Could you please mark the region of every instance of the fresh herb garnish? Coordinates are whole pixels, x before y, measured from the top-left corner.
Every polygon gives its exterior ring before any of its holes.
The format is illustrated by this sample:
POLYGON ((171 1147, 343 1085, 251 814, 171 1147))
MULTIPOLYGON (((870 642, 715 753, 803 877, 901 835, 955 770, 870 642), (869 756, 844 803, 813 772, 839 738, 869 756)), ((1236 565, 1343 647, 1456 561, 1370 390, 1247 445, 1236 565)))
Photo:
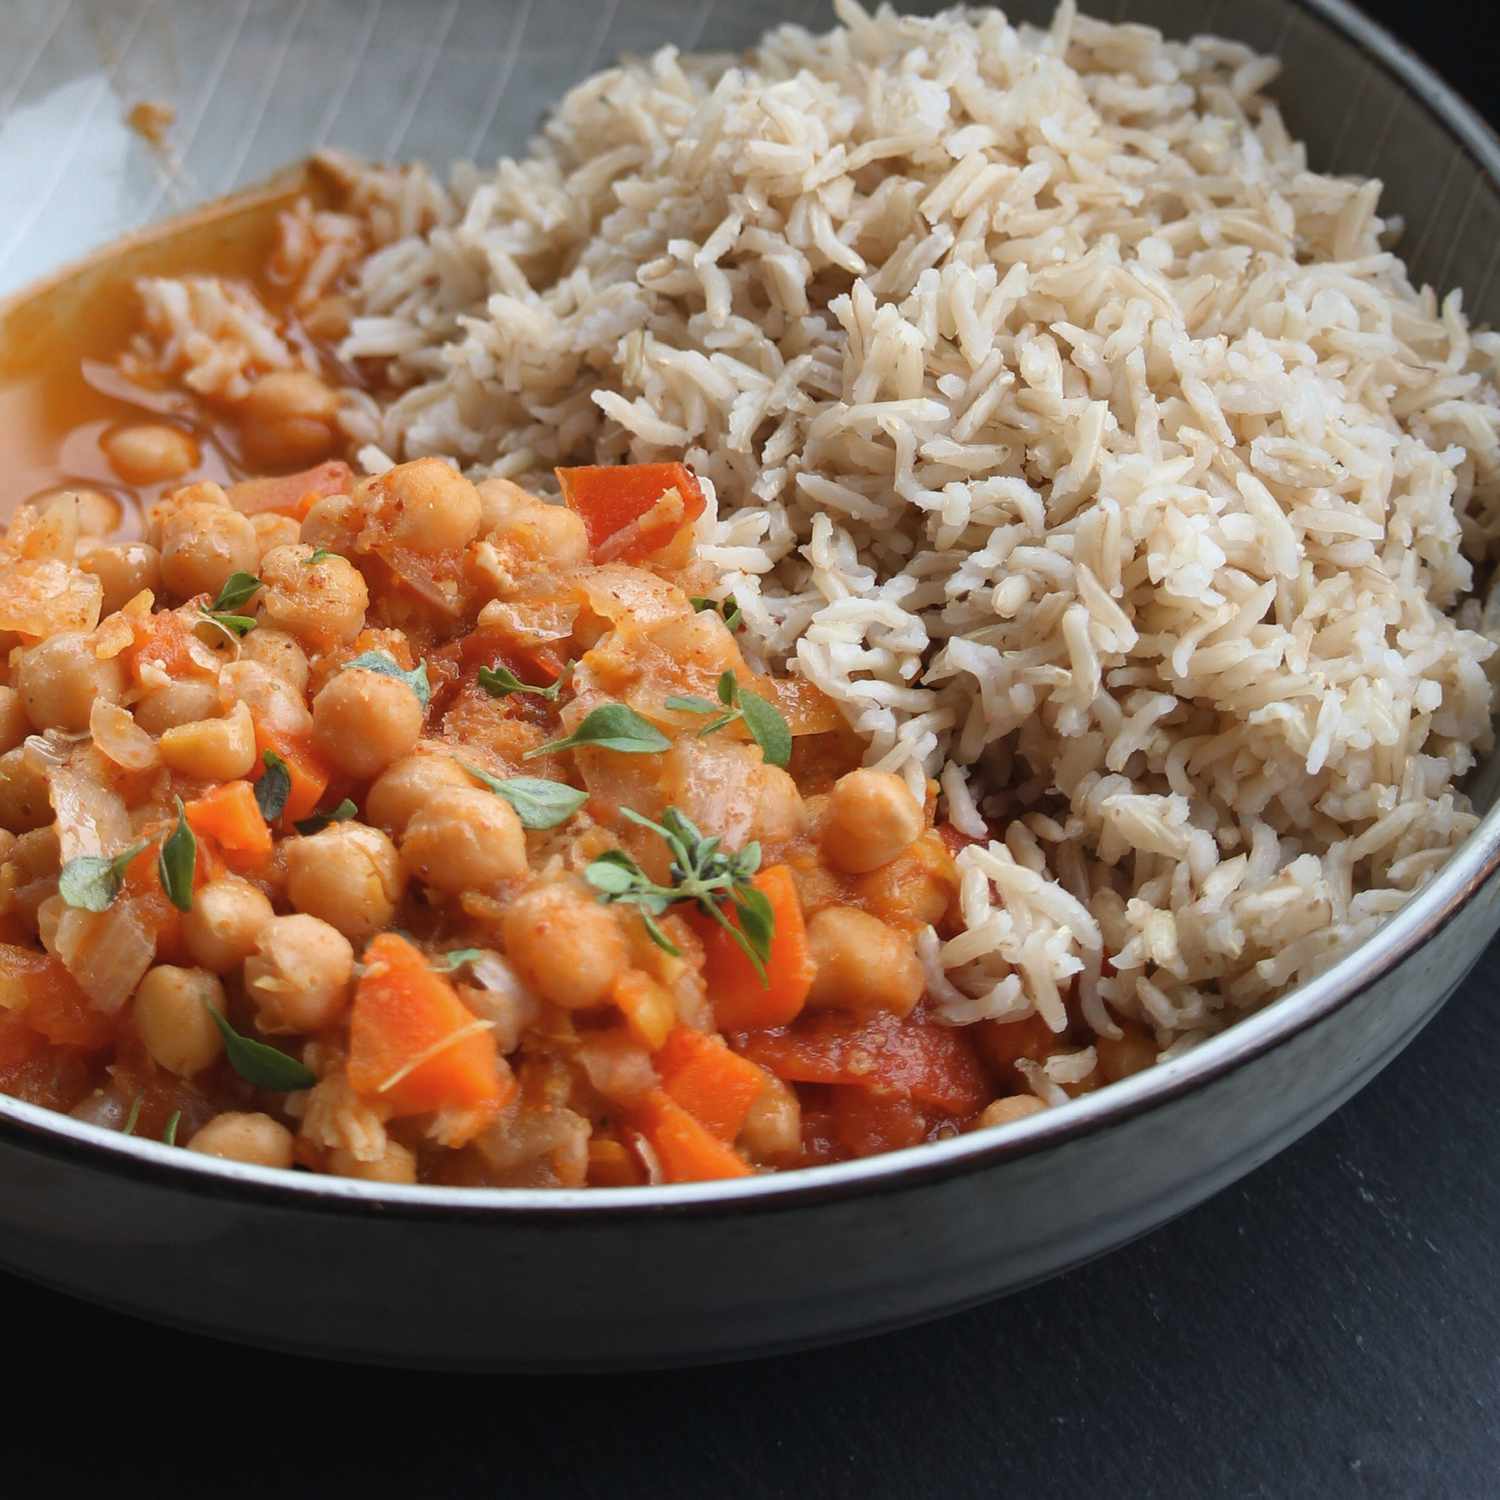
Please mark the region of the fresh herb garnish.
POLYGON ((524 828, 536 830, 552 828, 567 820, 587 801, 588 793, 561 782, 531 777, 496 778, 474 766, 462 763, 464 771, 511 804, 524 828))
POLYGON ((268 749, 263 753, 264 774, 254 783, 254 796, 260 811, 267 823, 274 823, 282 814, 291 789, 290 771, 284 759, 273 750, 268 749))
POLYGON ((498 662, 494 667, 481 667, 477 674, 478 683, 491 696, 502 699, 513 693, 534 694, 546 700, 556 702, 567 676, 567 667, 551 685, 544 686, 524 684, 509 668, 498 662))
POLYGON ((132 1102, 124 1125, 122 1129, 122 1134, 129 1136, 133 1135, 138 1124, 144 1098, 144 1091, 138 1091, 132 1102))
POLYGON ((415 694, 424 710, 429 706, 431 692, 425 660, 410 672, 403 670, 389 654, 381 651, 371 651, 363 653, 345 664, 344 669, 364 669, 393 677, 405 683, 415 694))
POLYGON ((759 746, 767 763, 783 768, 789 763, 792 746, 791 732, 780 712, 764 698, 740 687, 732 671, 724 671, 717 683, 718 705, 695 695, 669 696, 664 703, 665 708, 701 715, 717 715, 697 732, 701 738, 737 721, 743 721, 750 735, 759 746))
POLYGON ((742 613, 732 593, 721 602, 704 596, 690 596, 690 602, 696 612, 712 611, 719 612, 727 628, 731 631, 736 631, 742 620, 742 613))
POLYGON ((235 612, 262 587, 261 580, 253 575, 239 570, 227 579, 213 602, 201 610, 205 616, 237 636, 243 636, 256 627, 255 618, 235 612))
POLYGON ((238 571, 231 574, 208 609, 209 613, 235 610, 249 600, 263 585, 258 577, 243 571, 238 571))
POLYGON ((331 556, 339 555, 332 552, 326 547, 318 546, 305 561, 305 566, 315 566, 331 556))
POLYGON ((331 810, 315 813, 305 819, 296 821, 293 826, 299 834, 310 835, 319 832, 331 824, 349 820, 355 817, 358 810, 356 804, 350 799, 346 797, 331 810))
POLYGON ((654 920, 675 904, 693 903, 726 931, 750 961, 764 985, 768 982, 765 968, 774 932, 774 914, 768 898, 751 883, 761 861, 760 844, 754 841, 733 854, 721 849, 719 837, 706 838, 684 813, 671 806, 658 824, 625 807, 620 810, 623 817, 660 835, 672 854, 669 886, 652 881, 624 850, 609 850, 587 865, 583 875, 604 901, 635 905, 653 942, 675 956, 679 951, 654 920), (726 914, 726 904, 733 908, 738 924, 726 914))
POLYGON ((146 846, 138 844, 112 858, 86 855, 73 858, 63 866, 59 876, 58 893, 68 906, 92 912, 104 912, 120 894, 127 868, 146 846))
POLYGON ((655 726, 624 704, 608 703, 592 710, 572 734, 527 751, 522 759, 531 759, 546 753, 586 746, 592 746, 628 753, 659 753, 670 749, 670 742, 655 726))
POLYGON ((239 1034, 222 1014, 211 1005, 205 1006, 224 1040, 226 1057, 236 1072, 255 1087, 274 1092, 288 1092, 311 1088, 317 1081, 317 1075, 296 1059, 270 1046, 239 1034))
POLYGON ((184 912, 191 911, 196 860, 196 839, 186 820, 182 799, 177 797, 178 822, 175 830, 162 844, 158 857, 158 876, 162 889, 175 907, 184 912))
POLYGON ((169 1146, 175 1146, 177 1133, 183 1111, 177 1110, 170 1116, 165 1127, 162 1138, 163 1143, 169 1146))
POLYGON ((429 957, 429 965, 434 971, 442 973, 451 973, 474 962, 484 956, 486 950, 475 948, 465 948, 429 957))

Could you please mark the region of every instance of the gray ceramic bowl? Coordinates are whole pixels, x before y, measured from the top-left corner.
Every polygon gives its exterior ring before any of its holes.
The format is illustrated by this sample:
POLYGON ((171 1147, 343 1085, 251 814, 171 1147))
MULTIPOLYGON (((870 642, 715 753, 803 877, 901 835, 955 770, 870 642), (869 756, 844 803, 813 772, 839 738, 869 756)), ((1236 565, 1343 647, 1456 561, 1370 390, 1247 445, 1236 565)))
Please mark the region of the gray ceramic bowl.
MULTIPOLYGON (((961 1308, 1055 1273, 1144 1233, 1244 1174, 1317 1123, 1388 1062, 1450 995, 1495 929, 1500 898, 1500 811, 1492 811, 1450 864, 1371 941, 1321 977, 1183 1058, 1007 1130, 856 1163, 728 1184, 574 1193, 383 1187, 209 1162, 0 1099, 0 1263, 39 1281, 174 1324, 296 1350, 424 1365, 578 1368, 721 1359, 855 1336, 961 1308)), ((767 25, 809 8, 775 0, 609 0, 604 5, 460 0, 184 0, 180 3, 26 0, 0 20, 0 179, 21 211, 0 229, 0 291, 189 200, 229 190, 326 141, 379 155, 480 156, 519 143, 561 89, 623 49, 745 46, 767 25), (183 169, 175 176, 118 121, 139 98, 168 98, 178 107, 183 169)), ((1420 278, 1468 287, 1471 314, 1494 323, 1500 216, 1500 142, 1424 66, 1340 0, 1105 1, 1103 8, 1178 34, 1212 28, 1286 57, 1279 98, 1317 166, 1380 176, 1412 226, 1404 248, 1420 278)), ((1491 762, 1474 790, 1489 808, 1500 763, 1491 762)), ((1030 0, 1011 12, 1041 17, 1030 0)))

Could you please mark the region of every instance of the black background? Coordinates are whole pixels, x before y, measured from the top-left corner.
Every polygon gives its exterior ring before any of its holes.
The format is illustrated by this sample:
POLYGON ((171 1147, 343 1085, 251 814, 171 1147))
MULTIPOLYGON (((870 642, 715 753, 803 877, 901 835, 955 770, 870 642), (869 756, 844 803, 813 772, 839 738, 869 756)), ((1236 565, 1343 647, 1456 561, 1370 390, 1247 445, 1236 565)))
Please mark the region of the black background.
MULTIPOLYGON (((21 1498, 119 1490, 175 1497, 293 1495, 675 1497, 720 1496, 1065 1497, 1483 1497, 1500 1495, 1500 1127, 1493 1076, 1500 1056, 1499 943, 1437 1020, 1361 1097, 1265 1169, 1150 1239, 1024 1295, 920 1329, 812 1354, 713 1370, 586 1378, 427 1375, 347 1368, 247 1351, 153 1328, 0 1278, 0 1346, 9 1378, 0 1414, 0 1491, 21 1498)), ((1366 6, 1500 124, 1500 7, 1492 0, 1387 0, 1366 6)))

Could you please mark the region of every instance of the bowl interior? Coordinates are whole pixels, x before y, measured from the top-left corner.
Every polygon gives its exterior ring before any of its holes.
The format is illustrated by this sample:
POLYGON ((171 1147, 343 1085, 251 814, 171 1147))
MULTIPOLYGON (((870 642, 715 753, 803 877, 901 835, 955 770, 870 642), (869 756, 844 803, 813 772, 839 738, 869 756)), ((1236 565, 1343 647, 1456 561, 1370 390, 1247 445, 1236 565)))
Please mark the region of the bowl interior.
MULTIPOLYGON (((832 4, 777 0, 383 0, 73 0, 12 0, 0 56, 0 176, 16 209, 0 227, 0 296, 132 229, 261 179, 320 145, 341 147, 374 157, 484 160, 521 148, 563 90, 620 55, 672 44, 683 50, 741 50, 770 26, 792 19, 821 30, 833 24, 832 4), (131 107, 148 99, 171 105, 176 120, 159 145, 125 123, 131 107)), ((1274 90, 1292 133, 1307 143, 1309 164, 1320 170, 1380 177, 1384 208, 1407 222, 1399 247, 1420 283, 1465 288, 1464 308, 1476 323, 1500 322, 1500 142, 1439 82, 1340 0, 1095 0, 1095 13, 1156 26, 1172 37, 1211 30, 1283 56, 1284 70, 1274 90)), ((1496 809, 1437 882, 1373 944, 1387 957, 1431 923, 1485 871, 1500 838, 1496 809)), ((1249 1051, 1238 1028, 1166 1068, 1054 1113, 1102 1121, 1116 1096, 1122 1109, 1249 1051)), ((1373 954, 1363 952, 1269 1010, 1328 1008, 1369 975, 1373 954)), ((1476 802, 1489 811, 1500 788, 1500 757, 1491 756, 1472 780, 1476 802)), ((1005 7, 1012 18, 1047 24, 1051 0, 1019 0, 1005 7)), ((0 1100, 0 1113, 37 1125, 39 1112, 0 1100)), ((1264 1014, 1245 1024, 1271 1038, 1282 1022, 1264 1014)), ((1051 1119, 1021 1132, 1026 1141, 1054 1133, 1051 1119)), ((949 1157, 979 1149, 972 1139, 942 1149, 949 1157)), ((936 11, 934 0, 903 0, 902 9, 936 11)), ((131 1140, 129 1152, 149 1156, 163 1149, 131 1140)), ((69 1121, 67 1134, 96 1135, 69 1121)))

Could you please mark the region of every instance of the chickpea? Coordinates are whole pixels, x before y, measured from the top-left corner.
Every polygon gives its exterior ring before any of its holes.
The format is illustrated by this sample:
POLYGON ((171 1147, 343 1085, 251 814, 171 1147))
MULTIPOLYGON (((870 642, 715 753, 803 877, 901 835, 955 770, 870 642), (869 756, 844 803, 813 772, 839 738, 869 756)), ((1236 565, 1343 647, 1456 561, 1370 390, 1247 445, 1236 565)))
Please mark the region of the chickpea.
POLYGON ((250 709, 244 702, 237 702, 226 717, 191 722, 167 729, 160 737, 159 747, 162 760, 169 769, 193 778, 210 781, 224 781, 246 777, 254 767, 256 760, 255 730, 250 709))
POLYGON ((1115 1082, 1149 1068, 1156 1062, 1158 1050, 1153 1035, 1146 1029, 1128 1022, 1121 1022, 1122 1038, 1116 1039, 1101 1036, 1096 1038, 1095 1044, 1100 1070, 1109 1082, 1115 1082))
POLYGON ((334 423, 338 402, 334 392, 316 376, 306 371, 278 371, 266 375, 256 382, 240 406, 240 425, 245 451, 253 464, 292 469, 315 464, 331 451, 335 437, 334 423))
POLYGON ((217 977, 205 970, 158 965, 147 972, 136 990, 132 1011, 144 1046, 155 1062, 180 1077, 191 1077, 212 1065, 223 1052, 223 1038, 207 1008, 224 1014, 225 1000, 223 987, 217 977))
POLYGON ((43 827, 54 820, 46 776, 26 754, 22 746, 0 754, 0 827, 13 833, 21 833, 43 827))
POLYGON ((399 839, 415 816, 432 802, 440 792, 455 788, 474 789, 474 781, 456 761, 445 755, 433 753, 418 753, 406 757, 390 765, 372 785, 366 798, 365 811, 368 821, 399 839))
POLYGON ((14 687, 0 686, 0 752, 7 751, 20 745, 32 729, 21 694, 14 687))
POLYGON ((161 558, 158 549, 146 543, 133 541, 93 546, 80 557, 78 565, 84 572, 91 573, 99 579, 103 589, 101 611, 104 616, 116 612, 143 590, 158 591, 161 586, 161 558))
POLYGON ((546 503, 506 479, 492 478, 480 482, 476 488, 481 501, 481 531, 496 542, 513 544, 530 557, 566 564, 581 564, 589 559, 589 546, 587 528, 581 517, 564 506, 546 503))
POLYGON ((361 781, 372 778, 394 762, 411 754, 420 736, 425 711, 409 684, 387 674, 358 667, 339 671, 318 694, 313 705, 314 732, 320 749, 337 768, 361 781))
POLYGON ((310 673, 308 657, 294 637, 283 631, 268 627, 260 627, 249 633, 242 641, 240 660, 254 662, 264 666, 278 678, 300 694, 306 691, 310 673))
POLYGON ((258 1166, 288 1168, 293 1164, 294 1138, 287 1128, 264 1113, 224 1112, 208 1122, 192 1138, 187 1149, 196 1153, 258 1166))
POLYGON ((237 571, 254 572, 260 560, 260 546, 250 519, 226 504, 200 501, 172 508, 162 519, 161 574, 165 590, 181 600, 201 593, 216 594, 228 578, 237 571))
POLYGON ((502 798, 483 788, 453 786, 442 790, 417 812, 407 826, 400 851, 404 870, 429 885, 456 896, 466 890, 492 886, 501 880, 521 877, 528 871, 525 834, 516 811, 502 798))
POLYGON ((334 1023, 347 1006, 355 952, 346 937, 326 922, 304 913, 273 917, 261 930, 254 953, 244 961, 245 992, 256 1007, 259 1027, 268 1034, 316 1032, 334 1023))
POLYGON ((957 887, 956 869, 938 834, 930 830, 894 859, 855 880, 854 887, 863 906, 882 919, 911 931, 939 923, 946 913, 957 887))
POLYGON ((382 500, 382 510, 391 523, 393 538, 420 553, 433 554, 464 548, 479 535, 482 505, 475 486, 450 465, 436 458, 423 458, 391 468, 376 481, 376 492, 382 500))
POLYGON ((218 700, 222 704, 244 703, 250 710, 254 719, 279 732, 299 736, 312 730, 312 716, 305 703, 302 691, 275 673, 263 662, 243 658, 222 667, 218 681, 218 700))
POLYGON ((816 969, 807 1002, 811 1005, 864 1013, 888 1011, 905 1017, 923 993, 925 982, 922 966, 909 942, 900 932, 866 913, 851 907, 828 907, 816 913, 807 924, 807 941, 816 969))
POLYGON ((802 833, 806 823, 806 815, 800 793, 793 778, 782 768, 766 764, 759 768, 759 786, 749 837, 768 843, 784 842, 802 833))
POLYGON ((228 876, 206 883, 195 893, 192 908, 182 919, 182 937, 189 954, 202 967, 218 974, 228 973, 255 951, 261 933, 274 916, 271 903, 259 889, 247 881, 233 876, 228 876))
POLYGON ((299 911, 318 917, 351 939, 368 937, 390 925, 404 885, 398 852, 389 838, 378 830, 355 821, 332 825, 318 833, 291 841, 286 847, 287 897, 299 911))
POLYGON ((251 524, 255 532, 259 549, 262 554, 278 546, 295 545, 301 538, 301 525, 296 519, 273 512, 262 512, 250 517, 251 524))
POLYGON ((923 832, 923 810, 899 776, 863 768, 842 776, 832 789, 822 830, 822 845, 831 865, 848 874, 864 874, 890 861, 907 849, 923 832))
POLYGON ((263 587, 254 602, 263 621, 296 637, 306 648, 322 652, 353 640, 363 627, 369 596, 364 579, 347 558, 331 553, 313 564, 314 546, 304 543, 273 548, 259 562, 263 587))
POLYGON ((97 488, 81 487, 55 491, 45 498, 52 501, 71 501, 78 535, 85 538, 98 538, 108 536, 119 526, 122 513, 121 504, 115 496, 97 488))
POLYGON ((363 526, 363 518, 353 495, 335 494, 318 499, 303 518, 299 531, 299 540, 315 548, 321 547, 333 552, 344 552, 352 546, 355 535, 363 526))
POLYGON ((174 727, 213 718, 220 710, 219 690, 214 683, 204 679, 186 678, 152 689, 136 703, 134 713, 137 724, 151 734, 159 735, 174 727))
POLYGON ((112 429, 102 437, 101 446, 112 468, 120 478, 130 484, 145 485, 162 483, 181 478, 199 463, 199 450, 197 440, 184 429, 165 423, 145 423, 112 429))
POLYGON ((975 1130, 1008 1124, 1044 1111, 1047 1107, 1044 1101, 1032 1095, 1018 1095, 996 1099, 985 1108, 974 1122, 971 1128, 975 1130))
POLYGON ((65 631, 49 637, 22 654, 16 680, 28 717, 38 729, 55 728, 78 733, 88 728, 91 709, 96 697, 117 704, 124 695, 126 684, 124 668, 118 658, 102 660, 95 656, 84 631, 65 631))
POLYGON ((616 979, 629 967, 629 948, 614 916, 584 890, 567 882, 536 885, 519 897, 505 912, 502 927, 506 953, 525 983, 545 1000, 571 1009, 602 1005, 616 979))
POLYGON ((796 1156, 801 1148, 801 1109, 796 1093, 788 1084, 768 1073, 761 1093, 752 1104, 741 1127, 738 1143, 754 1161, 767 1166, 796 1156))
POLYGON ((382 1157, 372 1161, 359 1160, 348 1148, 335 1148, 328 1157, 328 1168, 333 1174, 374 1182, 390 1184, 411 1184, 417 1181, 417 1165, 414 1153, 397 1142, 387 1141, 382 1157))

